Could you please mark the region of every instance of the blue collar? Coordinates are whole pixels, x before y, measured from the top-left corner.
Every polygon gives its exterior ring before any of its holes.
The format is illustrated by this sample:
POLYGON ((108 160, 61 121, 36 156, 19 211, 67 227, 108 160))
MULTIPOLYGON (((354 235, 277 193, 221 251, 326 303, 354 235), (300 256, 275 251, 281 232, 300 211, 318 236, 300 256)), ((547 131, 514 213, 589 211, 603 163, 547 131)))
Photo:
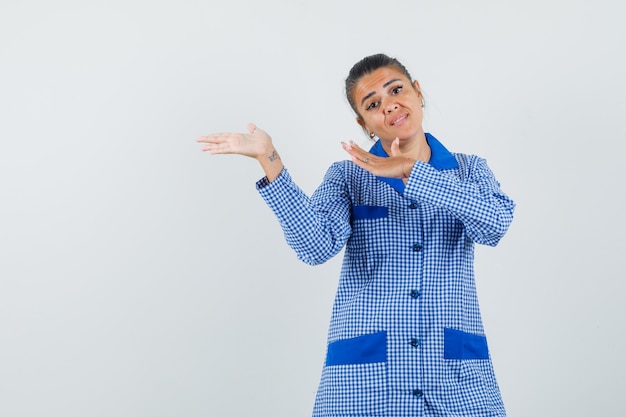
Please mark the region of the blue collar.
MULTIPOLYGON (((431 150, 431 156, 428 163, 434 168, 438 170, 453 169, 459 168, 455 156, 447 150, 436 138, 429 133, 425 133, 426 140, 431 150)), ((378 179, 389 184, 401 194, 404 192, 404 182, 398 178, 389 178, 376 176, 378 179)), ((371 148, 369 152, 380 157, 388 157, 389 155, 385 151, 379 139, 371 148)))

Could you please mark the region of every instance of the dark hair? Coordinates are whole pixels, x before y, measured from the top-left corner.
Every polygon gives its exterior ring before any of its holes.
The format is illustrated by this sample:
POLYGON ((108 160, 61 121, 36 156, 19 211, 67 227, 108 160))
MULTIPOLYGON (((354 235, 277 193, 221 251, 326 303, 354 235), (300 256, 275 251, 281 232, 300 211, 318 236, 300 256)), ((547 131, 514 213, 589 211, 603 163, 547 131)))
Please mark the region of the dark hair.
POLYGON ((345 89, 347 100, 354 111, 360 118, 360 115, 355 105, 353 96, 355 86, 362 77, 371 73, 380 68, 388 67, 392 67, 397 69, 411 81, 413 81, 407 69, 395 58, 390 57, 384 54, 376 54, 365 57, 354 65, 351 69, 345 83, 345 89))

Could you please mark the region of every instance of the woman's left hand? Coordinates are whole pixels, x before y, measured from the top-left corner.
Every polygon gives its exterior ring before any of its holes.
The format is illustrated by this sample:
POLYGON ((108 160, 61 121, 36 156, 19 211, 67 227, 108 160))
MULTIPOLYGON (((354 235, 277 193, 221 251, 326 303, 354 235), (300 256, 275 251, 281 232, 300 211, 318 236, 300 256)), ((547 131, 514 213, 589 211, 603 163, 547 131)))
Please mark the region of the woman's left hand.
POLYGON ((355 164, 377 176, 392 178, 400 178, 404 179, 408 177, 415 162, 415 160, 401 155, 399 147, 399 140, 397 139, 391 143, 391 155, 388 157, 380 157, 372 154, 362 149, 355 142, 346 143, 342 142, 342 148, 352 156, 352 160, 355 164))

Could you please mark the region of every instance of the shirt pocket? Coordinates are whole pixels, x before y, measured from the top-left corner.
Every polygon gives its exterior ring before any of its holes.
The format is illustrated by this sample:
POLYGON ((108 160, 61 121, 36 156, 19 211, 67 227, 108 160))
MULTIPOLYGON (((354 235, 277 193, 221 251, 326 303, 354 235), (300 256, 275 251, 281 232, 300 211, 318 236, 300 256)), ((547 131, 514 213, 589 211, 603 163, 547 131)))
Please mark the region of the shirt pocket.
POLYGON ((489 359, 489 355, 486 337, 484 336, 466 332, 450 328, 444 328, 444 359, 466 360, 475 359, 484 360, 489 359))
POLYGON ((361 220, 372 220, 376 219, 387 218, 389 214, 388 207, 382 206, 360 205, 356 205, 352 207, 352 218, 354 221, 361 220))
POLYGON ((322 378, 322 391, 323 415, 333 417, 368 416, 384 416, 387 400, 387 353, 386 332, 379 332, 348 339, 340 340, 329 344, 326 363, 322 378))

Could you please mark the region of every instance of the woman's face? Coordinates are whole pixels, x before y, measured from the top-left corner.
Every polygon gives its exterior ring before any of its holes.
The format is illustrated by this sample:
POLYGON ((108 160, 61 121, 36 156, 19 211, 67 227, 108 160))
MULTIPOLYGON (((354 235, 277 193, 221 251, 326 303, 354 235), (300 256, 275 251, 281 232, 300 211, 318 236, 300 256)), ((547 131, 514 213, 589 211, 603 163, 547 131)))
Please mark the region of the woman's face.
POLYGON ((358 112, 357 122, 369 132, 373 133, 385 142, 391 142, 397 137, 401 142, 408 141, 424 134, 422 124, 423 115, 422 106, 422 97, 418 81, 412 82, 401 72, 393 67, 382 67, 362 77, 354 88, 354 102, 358 112))

